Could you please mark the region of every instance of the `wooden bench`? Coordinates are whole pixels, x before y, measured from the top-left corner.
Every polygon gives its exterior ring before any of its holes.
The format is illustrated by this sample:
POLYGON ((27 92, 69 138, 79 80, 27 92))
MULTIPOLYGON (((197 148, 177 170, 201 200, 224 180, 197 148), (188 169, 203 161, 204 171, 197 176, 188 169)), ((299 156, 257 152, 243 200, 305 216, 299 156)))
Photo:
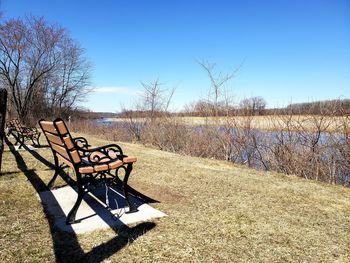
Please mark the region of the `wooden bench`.
POLYGON ((40 120, 39 124, 51 148, 54 157, 55 167, 55 173, 48 185, 52 189, 55 180, 60 172, 61 169, 66 168, 61 164, 71 167, 75 172, 76 177, 75 184, 76 182, 78 196, 74 205, 67 216, 66 224, 71 224, 76 222, 76 214, 84 195, 92 188, 97 186, 101 182, 118 186, 122 186, 129 209, 128 213, 134 212, 138 211, 134 204, 130 200, 129 192, 128 179, 133 168, 133 164, 137 159, 134 157, 129 157, 123 154, 121 147, 116 144, 111 144, 100 147, 91 147, 85 138, 81 137, 73 139, 65 123, 62 119, 57 119, 53 121, 40 120), (117 175, 120 169, 124 170, 124 178, 122 182, 117 175))
POLYGON ((19 147, 20 149, 23 145, 24 147, 25 142, 30 140, 32 142, 33 146, 40 146, 39 139, 41 134, 35 127, 31 128, 23 126, 18 119, 14 119, 8 122, 7 122, 6 126, 8 130, 7 132, 7 136, 12 135, 16 140, 16 141, 15 145, 20 144, 19 147))

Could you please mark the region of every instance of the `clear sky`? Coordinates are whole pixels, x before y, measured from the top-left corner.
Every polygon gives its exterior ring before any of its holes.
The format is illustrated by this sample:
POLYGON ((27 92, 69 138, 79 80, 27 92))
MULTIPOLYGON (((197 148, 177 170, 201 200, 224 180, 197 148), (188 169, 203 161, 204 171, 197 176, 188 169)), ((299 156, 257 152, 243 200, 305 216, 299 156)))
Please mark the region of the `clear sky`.
POLYGON ((242 64, 241 68, 230 84, 237 102, 244 97, 259 96, 265 97, 269 107, 283 106, 291 102, 299 102, 339 98, 350 98, 350 0, 344 0, 218 0, 137 0, 106 0, 102 1, 80 0, 46 0, 1 0, 1 9, 4 19, 24 16, 31 14, 44 17, 50 22, 58 23, 68 29, 71 35, 75 39, 86 49, 88 58, 93 64, 92 82, 96 90, 83 106, 95 111, 119 111, 122 104, 129 108, 136 99, 142 87, 140 81, 148 83, 158 78, 164 84, 164 88, 176 88, 172 108, 178 110, 185 104, 206 97, 210 84, 208 77, 196 61, 206 60, 217 64, 220 71, 228 72, 242 64))

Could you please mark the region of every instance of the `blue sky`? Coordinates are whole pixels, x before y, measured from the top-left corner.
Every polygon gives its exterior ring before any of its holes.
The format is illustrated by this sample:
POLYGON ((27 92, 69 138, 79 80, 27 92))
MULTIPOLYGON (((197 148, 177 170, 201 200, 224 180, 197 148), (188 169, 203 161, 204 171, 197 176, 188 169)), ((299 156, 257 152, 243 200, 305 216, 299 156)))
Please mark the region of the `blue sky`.
POLYGON ((249 96, 261 96, 265 98, 269 107, 283 106, 291 102, 299 102, 339 98, 350 98, 350 0, 271 0, 223 1, 187 0, 167 1, 163 0, 83 1, 1 0, 1 9, 4 19, 29 15, 43 16, 50 22, 57 23, 68 29, 72 37, 78 41, 87 51, 87 56, 93 65, 92 83, 96 90, 83 106, 95 111, 119 111, 122 104, 129 108, 136 101, 142 88, 140 82, 150 83, 158 78, 165 88, 176 88, 172 105, 172 110, 180 110, 186 104, 206 97, 210 84, 208 77, 196 61, 205 60, 217 64, 218 70, 229 72, 241 65, 240 70, 229 84, 236 101, 249 96))

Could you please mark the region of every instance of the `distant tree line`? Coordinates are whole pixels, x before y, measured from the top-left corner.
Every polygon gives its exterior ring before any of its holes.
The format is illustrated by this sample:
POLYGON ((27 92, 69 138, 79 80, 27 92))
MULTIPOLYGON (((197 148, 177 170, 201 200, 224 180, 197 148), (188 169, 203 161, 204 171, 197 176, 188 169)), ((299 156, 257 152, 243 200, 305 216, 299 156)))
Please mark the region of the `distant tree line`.
MULTIPOLYGON (((350 99, 329 100, 304 103, 300 103, 290 104, 283 108, 266 108, 267 102, 260 96, 242 99, 237 106, 232 105, 228 105, 224 102, 217 102, 216 105, 210 102, 211 101, 202 100, 186 105, 184 110, 176 113, 167 111, 157 110, 153 110, 152 116, 157 117, 161 117, 165 115, 169 116, 194 117, 212 117, 217 116, 221 117, 228 116, 249 116, 284 115, 324 115, 341 116, 350 115, 350 99)), ((147 118, 151 113, 146 109, 141 110, 139 109, 124 109, 119 113, 115 114, 116 117, 122 117, 127 118, 131 116, 135 118, 147 118)))
POLYGON ((350 113, 350 99, 340 99, 336 100, 328 100, 311 102, 303 103, 299 103, 289 104, 285 109, 293 114, 310 114, 317 115, 322 114, 326 111, 324 110, 332 111, 333 116, 334 115, 349 115, 350 113))
POLYGON ((82 101, 89 90, 90 69, 90 65, 86 58, 84 49, 74 40, 73 40, 65 29, 58 25, 49 23, 42 18, 31 16, 25 19, 11 19, 4 22, 0 21, 0 85, 8 91, 9 99, 9 115, 18 117, 25 123, 47 116, 69 116, 76 108, 76 103, 82 101))
POLYGON ((186 105, 184 112, 180 113, 181 115, 186 116, 226 116, 239 115, 244 116, 265 115, 265 112, 267 103, 263 97, 259 96, 247 98, 241 100, 237 106, 227 102, 226 100, 216 102, 215 104, 210 101, 202 100, 197 101, 197 102, 186 105))

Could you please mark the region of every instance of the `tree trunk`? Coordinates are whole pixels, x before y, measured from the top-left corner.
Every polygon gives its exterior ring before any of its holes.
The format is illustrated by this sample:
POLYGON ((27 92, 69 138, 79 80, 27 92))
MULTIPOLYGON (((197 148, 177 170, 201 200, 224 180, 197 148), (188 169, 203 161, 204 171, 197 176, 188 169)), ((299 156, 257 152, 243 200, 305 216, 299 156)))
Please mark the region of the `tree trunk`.
POLYGON ((4 145, 3 139, 4 139, 5 134, 4 130, 5 122, 6 109, 7 103, 7 90, 3 89, 0 89, 0 172, 1 170, 2 156, 4 145))

